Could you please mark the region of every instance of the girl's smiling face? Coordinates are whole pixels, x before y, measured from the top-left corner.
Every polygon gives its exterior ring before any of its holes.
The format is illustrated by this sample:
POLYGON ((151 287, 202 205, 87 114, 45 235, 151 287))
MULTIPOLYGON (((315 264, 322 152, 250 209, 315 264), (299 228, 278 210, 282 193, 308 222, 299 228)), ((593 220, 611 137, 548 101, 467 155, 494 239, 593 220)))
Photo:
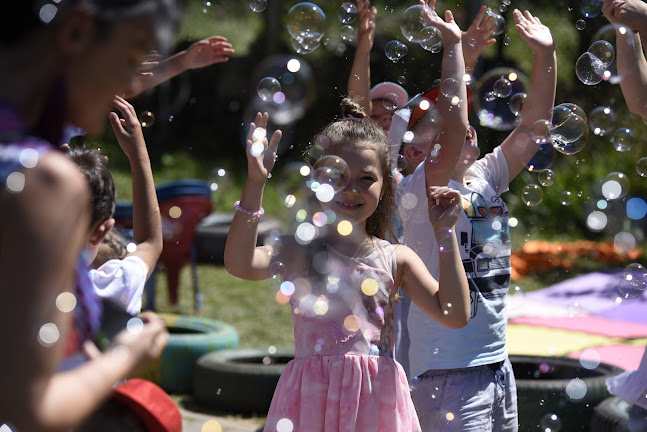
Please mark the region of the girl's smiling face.
POLYGON ((340 217, 345 217, 365 227, 366 221, 376 210, 383 192, 383 174, 375 145, 367 142, 357 142, 355 143, 341 143, 329 148, 327 154, 339 156, 347 163, 349 170, 349 177, 348 182, 344 189, 336 193, 332 201, 322 204, 323 208, 332 210, 340 217))

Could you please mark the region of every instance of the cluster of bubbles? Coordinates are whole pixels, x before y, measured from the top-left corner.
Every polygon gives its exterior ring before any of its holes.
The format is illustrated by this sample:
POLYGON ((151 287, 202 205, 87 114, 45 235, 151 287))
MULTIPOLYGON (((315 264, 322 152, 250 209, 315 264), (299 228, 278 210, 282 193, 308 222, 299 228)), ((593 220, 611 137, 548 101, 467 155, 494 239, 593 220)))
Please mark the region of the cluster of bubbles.
POLYGON ((587 85, 595 85, 599 83, 603 80, 608 80, 611 76, 611 72, 609 69, 615 58, 615 50, 612 44, 605 40, 598 40, 591 45, 587 51, 580 56, 576 62, 575 69, 578 79, 583 83, 587 85))
POLYGON ((338 11, 338 16, 343 25, 340 29, 340 36, 342 40, 349 43, 355 41, 355 29, 350 24, 356 21, 359 13, 357 8, 354 3, 344 2, 340 7, 338 11))
POLYGON ((513 129, 520 121, 519 115, 526 97, 526 80, 518 70, 501 66, 492 70, 483 75, 476 84, 474 103, 477 115, 481 125, 495 130, 504 131, 513 129))
POLYGON ((326 16, 320 7, 313 3, 307 2, 302 2, 295 5, 289 10, 286 21, 287 29, 291 37, 291 44, 293 49, 300 54, 308 54, 319 47, 325 31, 326 25, 326 16))
POLYGON ((553 108, 550 113, 551 121, 549 135, 545 138, 549 139, 556 150, 564 154, 569 155, 575 154, 583 149, 588 139, 588 134, 587 117, 583 110, 577 105, 570 103, 564 103, 553 108))
POLYGON ((392 40, 385 45, 385 56, 395 63, 396 63, 401 59, 407 55, 408 51, 408 47, 404 44, 396 40, 392 40))
POLYGON ((433 26, 428 25, 422 18, 423 14, 437 15, 429 6, 417 5, 408 8, 404 11, 401 17, 400 26, 401 31, 406 40, 410 42, 419 43, 421 47, 433 53, 439 53, 442 47, 442 36, 440 30, 433 26))

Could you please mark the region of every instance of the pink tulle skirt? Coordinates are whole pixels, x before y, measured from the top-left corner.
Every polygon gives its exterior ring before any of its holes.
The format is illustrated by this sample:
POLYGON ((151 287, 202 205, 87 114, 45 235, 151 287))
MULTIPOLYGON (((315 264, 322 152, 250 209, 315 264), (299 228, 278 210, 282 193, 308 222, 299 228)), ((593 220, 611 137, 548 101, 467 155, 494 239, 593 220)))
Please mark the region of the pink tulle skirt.
POLYGON ((360 432, 378 431, 389 432, 421 430, 416 412, 412 402, 406 377, 400 365, 389 357, 347 354, 345 355, 317 356, 297 358, 288 363, 281 376, 274 394, 265 426, 264 432, 278 432, 289 430, 302 432, 321 431, 337 431, 360 432))

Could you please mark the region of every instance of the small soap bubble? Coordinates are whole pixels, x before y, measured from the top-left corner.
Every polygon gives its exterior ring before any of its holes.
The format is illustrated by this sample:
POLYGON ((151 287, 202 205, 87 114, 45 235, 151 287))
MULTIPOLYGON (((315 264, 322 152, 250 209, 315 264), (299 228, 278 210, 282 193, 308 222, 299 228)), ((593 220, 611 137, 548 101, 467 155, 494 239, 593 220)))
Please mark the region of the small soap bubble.
POLYGON ((143 321, 139 318, 138 317, 134 317, 130 319, 129 319, 126 325, 128 332, 134 335, 140 334, 143 329, 144 325, 143 321))
POLYGON ((641 296, 647 288, 647 269, 639 263, 630 263, 624 270, 618 284, 618 290, 622 299, 633 299, 641 296))
POLYGON ((263 142, 257 141, 251 145, 250 150, 250 154, 255 157, 258 157, 264 154, 265 148, 263 142))
POLYGON ((350 172, 347 163, 340 157, 332 155, 328 155, 319 159, 313 166, 313 170, 312 179, 321 185, 326 184, 330 185, 335 193, 340 191, 346 187, 350 176, 350 172))
POLYGON ((455 417, 453 413, 449 412, 445 415, 447 421, 451 421, 454 420, 455 417))
POLYGON ((54 323, 46 323, 39 329, 38 339, 42 346, 51 346, 56 343, 60 339, 60 335, 59 331, 57 327, 54 323))
POLYGON ((360 329, 361 325, 361 320, 358 316, 354 315, 348 315, 344 320, 343 325, 345 329, 349 332, 353 333, 358 331, 360 329))
POLYGON ((335 191, 332 185, 328 184, 320 184, 315 193, 317 199, 321 202, 331 202, 334 197, 335 191))
POLYGON ((351 234, 353 230, 353 227, 351 222, 344 220, 343 220, 338 223, 337 228, 338 233, 343 236, 347 236, 351 234))
POLYGON ((281 91, 281 86, 279 82, 276 78, 272 77, 263 77, 259 82, 257 86, 257 93, 260 98, 264 101, 268 102, 273 100, 274 96, 277 92, 281 91))
POLYGON ((407 55, 408 51, 407 46, 400 42, 396 40, 392 40, 386 44, 385 49, 385 54, 393 63, 398 62, 402 58, 407 55))
POLYGON ((642 157, 637 161, 636 166, 636 170, 638 174, 642 177, 647 177, 647 157, 642 157))
POLYGON ((395 109, 399 108, 402 102, 400 101, 399 96, 395 93, 387 93, 383 98, 383 104, 386 109, 390 111, 397 110, 395 109))
POLYGON ((178 206, 172 206, 169 210, 169 212, 168 213, 171 218, 176 219, 180 218, 182 213, 182 211, 180 207, 178 206))
POLYGON ((575 200, 575 195, 570 191, 563 191, 559 196, 559 202, 563 205, 565 206, 573 204, 575 200))
POLYGON ((603 212, 599 211, 594 211, 589 214, 587 218, 586 223, 588 229, 594 232, 598 232, 603 231, 607 224, 607 216, 603 212))
POLYGON ((630 150, 633 146, 634 142, 634 138, 632 130, 628 128, 619 128, 612 134, 611 138, 611 142, 615 149, 620 152, 625 152, 630 150))
POLYGON ((428 51, 435 53, 439 52, 442 47, 442 35, 439 29, 435 27, 431 26, 426 26, 422 31, 422 37, 423 39, 420 43, 421 47, 428 51))
POLYGON ((626 204, 626 212, 629 219, 635 220, 639 220, 647 215, 647 202, 641 198, 635 197, 628 200, 626 204))
POLYGON ((500 98, 505 98, 511 95, 512 89, 512 85, 510 81, 506 78, 502 77, 494 83, 493 90, 496 96, 500 98))
POLYGON ((489 91, 484 94, 484 100, 487 102, 491 102, 495 100, 496 100, 497 97, 495 92, 493 91, 489 91))
POLYGON ((353 42, 355 39, 355 30, 352 26, 348 25, 345 25, 341 27, 340 32, 340 36, 343 41, 348 42, 353 42))
POLYGON ((630 252, 635 249, 636 243, 636 239, 631 233, 627 232, 621 232, 616 234, 614 238, 614 248, 618 254, 626 254, 630 252))
POLYGON ((497 24, 496 25, 492 33, 494 35, 498 35, 503 33, 505 29, 505 20, 501 15, 497 14, 489 8, 486 11, 487 14, 493 18, 493 23, 497 24))
POLYGON ((584 16, 588 18, 592 18, 597 16, 600 14, 602 7, 602 2, 599 0, 581 0, 581 11, 584 16))
POLYGON ((451 78, 447 78, 441 82, 440 87, 440 91, 442 95, 448 98, 452 98, 457 95, 460 90, 460 85, 457 79, 451 78))
POLYGON ((267 0, 250 0, 249 5, 250 9, 254 12, 261 12, 265 10, 267 6, 267 0))
POLYGON ((589 114, 588 119, 589 127, 595 135, 603 136, 610 132, 613 128, 615 123, 615 113, 611 107, 607 106, 600 106, 593 109, 589 114))
POLYGON ((539 183, 543 186, 550 186, 554 183, 555 179, 555 175, 553 170, 549 169, 545 169, 541 171, 540 171, 538 175, 538 179, 539 183))
POLYGON ((338 16, 340 20, 343 24, 349 24, 353 22, 357 19, 358 15, 358 10, 354 3, 344 2, 340 7, 338 12, 338 16))
POLYGON ((535 184, 530 184, 525 186, 522 190, 522 201, 529 207, 538 205, 542 202, 543 198, 543 192, 540 186, 535 184))
MULTIPOLYGON (((403 171, 406 167, 408 162, 405 156, 401 154, 397 156, 396 170, 399 172, 403 171)), ((645 169, 647 169, 647 158, 645 158, 646 160, 646 165, 645 169)), ((646 175, 644 176, 647 176, 647 172, 646 175)))
POLYGON ((509 105, 511 112, 516 116, 520 115, 525 101, 527 97, 527 93, 516 93, 510 98, 509 105))
POLYGON ((569 399, 576 401, 583 399, 586 395, 588 390, 587 385, 584 381, 578 378, 574 378, 576 379, 572 379, 566 387, 565 391, 569 399))
POLYGON ((604 79, 604 75, 606 68, 603 62, 590 52, 585 52, 577 59, 575 67, 576 75, 581 82, 587 85, 595 85, 599 83, 604 79))
POLYGON ((582 19, 578 19, 576 22, 576 28, 579 30, 584 30, 586 26, 586 22, 582 19))
POLYGON ((598 40, 589 47, 588 51, 601 61, 604 66, 607 67, 612 63, 615 58, 615 52, 614 48, 612 44, 605 40, 598 40))
POLYGON ((556 414, 552 413, 544 414, 540 420, 540 430, 543 432, 561 432, 562 422, 556 414))
POLYGON ((618 172, 611 172, 603 178, 601 189, 602 195, 608 200, 614 200, 624 196, 629 192, 630 184, 628 177, 624 173, 618 172))
POLYGON ((404 85, 406 82, 407 81, 405 76, 403 75, 402 75, 398 77, 397 80, 399 84, 404 85))
POLYGON ((432 9, 427 6, 419 5, 415 5, 406 9, 402 14, 400 21, 400 28, 403 35, 407 41, 412 42, 419 43, 423 41, 425 36, 423 29, 428 26, 422 18, 423 13, 429 13, 433 15, 437 15, 432 9))
POLYGON ((272 261, 268 267, 268 271, 271 277, 274 278, 283 278, 286 272, 286 267, 284 263, 279 261, 272 261))

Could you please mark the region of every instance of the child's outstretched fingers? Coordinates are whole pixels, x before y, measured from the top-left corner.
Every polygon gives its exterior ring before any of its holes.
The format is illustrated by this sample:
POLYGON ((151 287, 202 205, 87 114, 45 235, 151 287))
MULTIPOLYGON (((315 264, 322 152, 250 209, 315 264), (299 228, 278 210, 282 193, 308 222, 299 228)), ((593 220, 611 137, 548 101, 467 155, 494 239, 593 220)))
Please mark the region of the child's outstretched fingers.
POLYGON ((555 40, 549 28, 542 24, 539 18, 534 16, 527 10, 523 15, 517 8, 513 12, 513 16, 516 24, 515 25, 522 39, 536 55, 541 52, 551 52, 555 50, 555 40))

